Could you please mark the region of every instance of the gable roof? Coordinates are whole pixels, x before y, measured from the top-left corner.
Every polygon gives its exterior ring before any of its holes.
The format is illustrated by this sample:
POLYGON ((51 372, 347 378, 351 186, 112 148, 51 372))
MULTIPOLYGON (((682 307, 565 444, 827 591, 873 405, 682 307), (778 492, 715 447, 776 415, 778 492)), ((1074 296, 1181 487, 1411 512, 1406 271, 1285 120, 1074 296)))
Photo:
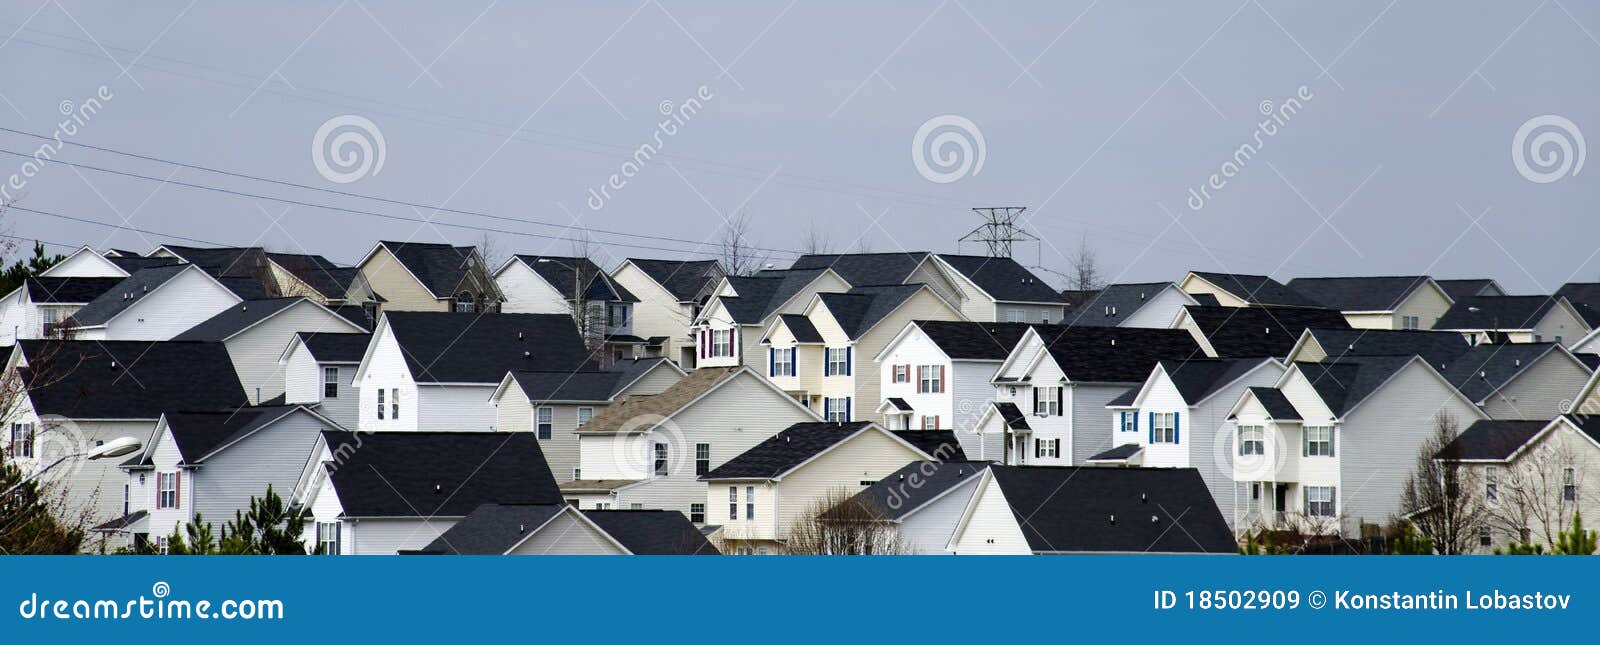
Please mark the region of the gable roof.
POLYGON ((1063 302, 1062 295, 1037 276, 1010 257, 1002 257, 944 254, 936 254, 937 258, 972 282, 997 302, 1014 302, 1059 304, 1063 302))
POLYGON ((177 263, 174 259, 165 257, 149 257, 133 254, 134 255, 105 256, 109 261, 124 271, 130 274, 146 268, 169 265, 177 263))
POLYGON ((477 555, 501 555, 507 553, 562 513, 573 513, 583 522, 588 523, 633 555, 715 555, 719 553, 680 512, 655 510, 609 511, 580 511, 565 504, 486 504, 478 507, 417 553, 426 554, 477 555))
POLYGON ((1591 328, 1600 327, 1600 283, 1585 283, 1569 282, 1561 286, 1554 295, 1564 297, 1577 309, 1587 325, 1591 328))
POLYGON ((1458 300, 1467 297, 1486 295, 1501 295, 1503 292, 1494 280, 1486 278, 1479 278, 1475 279, 1444 279, 1435 281, 1446 293, 1453 300, 1458 300))
POLYGON ((1449 461, 1504 460, 1510 457, 1553 422, 1549 420, 1523 420, 1483 419, 1475 422, 1434 455, 1436 459, 1449 461))
POLYGON ((371 333, 318 333, 298 332, 297 337, 299 342, 303 344, 318 363, 359 363, 371 341, 371 333))
POLYGON ((753 276, 728 276, 726 279, 737 295, 717 297, 733 322, 741 324, 759 324, 786 302, 820 277, 827 269, 807 270, 773 270, 763 271, 753 276))
MULTIPOLYGON (((195 465, 213 452, 278 420, 301 407, 297 405, 283 406, 256 406, 205 412, 168 412, 163 415, 166 421, 166 429, 170 432, 185 465, 195 465)), ((149 462, 147 453, 144 463, 149 462)))
POLYGON ((1434 329, 1483 330, 1508 330, 1531 329, 1564 297, 1534 295, 1530 296, 1478 296, 1459 299, 1435 324, 1434 329))
POLYGON ((831 269, 852 286, 867 285, 897 284, 905 281, 928 256, 927 252, 908 252, 827 254, 808 254, 800 256, 791 266, 790 270, 811 269, 831 269))
POLYGON ((978 322, 970 321, 940 321, 918 320, 912 322, 942 351, 952 360, 983 360, 1000 361, 1005 359, 1032 325, 1025 323, 978 322))
POLYGON ((1192 468, 1123 468, 1017 466, 992 465, 988 472, 1000 489, 1032 552, 1087 552, 1236 553, 1237 543, 1198 471, 1192 468))
POLYGON ((1307 328, 1349 328, 1348 322, 1338 310, 1309 307, 1231 307, 1187 305, 1185 311, 1219 357, 1286 356, 1307 328))
POLYGON ((721 277, 722 273, 721 267, 715 260, 687 261, 628 258, 626 261, 631 263, 671 294, 680 302, 692 302, 705 289, 707 284, 721 277))
POLYGON ((960 485, 977 479, 991 463, 983 461, 948 460, 923 460, 910 463, 864 489, 851 498, 848 503, 862 504, 886 520, 899 520, 960 485))
POLYGON ((557 402, 608 402, 615 398, 621 391, 651 369, 668 362, 664 357, 620 361, 604 370, 568 371, 517 371, 509 373, 507 377, 515 382, 526 397, 534 404, 557 402))
POLYGON ((963 461, 967 458, 954 430, 950 429, 910 429, 908 430, 893 430, 889 432, 922 452, 936 459, 963 461))
POLYGON ((780 314, 779 319, 797 343, 822 343, 824 339, 809 318, 801 314, 780 314))
POLYGON ((25 281, 29 299, 34 303, 47 304, 82 304, 90 302, 120 284, 125 278, 48 277, 30 276, 25 281))
POLYGON ((704 480, 733 479, 771 479, 779 477, 846 440, 875 426, 872 422, 859 421, 844 423, 831 423, 815 422, 793 424, 698 478, 704 480))
POLYGON ((1273 359, 1267 358, 1248 358, 1226 359, 1197 358, 1184 360, 1164 360, 1159 364, 1187 404, 1196 405, 1218 391, 1273 359))
POLYGON ((400 347, 413 378, 418 382, 499 384, 508 372, 530 369, 555 370, 579 370, 590 364, 590 356, 570 316, 566 314, 474 314, 427 312, 385 312, 383 318, 400 347))
POLYGON ((105 324, 131 307, 143 298, 180 274, 194 267, 187 265, 173 265, 169 264, 137 271, 110 289, 102 293, 73 314, 71 318, 76 326, 95 326, 105 324))
POLYGON ((263 300, 252 300, 239 302, 171 339, 180 340, 223 341, 256 324, 273 317, 308 298, 301 296, 263 300))
MULTIPOLYGON (((1015 430, 1027 430, 1031 429, 1027 421, 1026 416, 1014 402, 990 402, 991 409, 1001 416, 1002 421, 1007 428, 1015 430)), ((984 417, 991 413, 986 411, 984 417)))
POLYGON ((1329 358, 1336 359, 1346 356, 1381 355, 1418 355, 1435 366, 1446 364, 1471 349, 1472 345, 1459 333, 1446 331, 1347 329, 1335 329, 1312 327, 1306 329, 1306 334, 1313 338, 1329 358))
POLYGON ((447 244, 434 243, 379 241, 379 246, 388 250, 431 294, 440 299, 453 297, 456 290, 465 280, 469 272, 469 262, 476 252, 475 246, 460 247, 447 244))
POLYGON ((578 432, 615 432, 648 431, 654 424, 640 425, 640 419, 657 419, 669 417, 690 403, 715 389, 746 369, 739 367, 707 368, 696 369, 667 389, 657 394, 636 394, 628 396, 597 412, 578 432))
POLYGON ((567 300, 571 300, 574 286, 580 280, 587 283, 582 289, 585 301, 638 302, 638 298, 619 284, 615 283, 600 267, 587 257, 519 255, 513 257, 534 272, 567 300))
POLYGON ((277 297, 276 283, 267 266, 267 256, 261 247, 221 247, 215 248, 184 246, 167 244, 161 247, 184 261, 197 266, 242 299, 249 300, 277 297))
POLYGON ((1048 350, 1068 379, 1080 382, 1142 383, 1159 360, 1182 360, 1203 355, 1192 336, 1183 330, 1132 328, 1041 326, 1034 327, 1047 346, 1048 350))
POLYGON ((1204 280, 1244 301, 1254 305, 1304 307, 1318 307, 1317 303, 1287 286, 1267 276, 1195 271, 1190 273, 1204 280))
POLYGON ((855 287, 844 293, 820 293, 816 296, 824 304, 835 321, 850 339, 856 339, 873 328, 882 320, 917 293, 927 287, 922 284, 905 284, 855 287))
POLYGON ((1130 317, 1165 289, 1177 287, 1168 282, 1111 284, 1097 291, 1062 292, 1064 296, 1069 293, 1076 295, 1066 296, 1068 300, 1075 300, 1076 304, 1071 307, 1061 324, 1093 326, 1117 326, 1130 317))
POLYGON ((308 286, 326 299, 343 300, 360 273, 360 269, 355 267, 341 267, 323 256, 310 254, 267 253, 268 259, 285 271, 308 286))
POLYGON ((23 340, 19 345, 30 366, 18 370, 37 414, 58 415, 75 419, 156 419, 169 409, 225 409, 247 405, 247 398, 224 344, 211 342, 83 341, 23 340))
POLYGON ((1363 356, 1359 357, 1346 357, 1334 362, 1307 363, 1303 362, 1295 364, 1334 416, 1342 417, 1374 392, 1392 376, 1414 360, 1420 360, 1413 356, 1363 356))
MULTIPOLYGON (((1475 403, 1482 403, 1535 363, 1553 353, 1565 353, 1557 343, 1519 343, 1510 344, 1478 345, 1442 364, 1433 364, 1443 377, 1475 403)), ((1584 364, 1585 369, 1593 370, 1584 364)))
POLYGON ((1432 280, 1427 276, 1363 276, 1359 277, 1318 277, 1293 279, 1285 286, 1325 307, 1344 311, 1377 312, 1382 311, 1392 311, 1414 292, 1432 280))
POLYGON ((617 509, 599 510, 592 509, 581 511, 583 515, 593 522, 635 555, 720 555, 719 551, 706 539, 704 534, 689 521, 681 512, 668 510, 621 510, 617 509))
POLYGON ((345 517, 462 517, 483 504, 503 503, 564 504, 534 433, 518 432, 428 432, 424 431, 370 432, 323 431, 323 443, 343 462, 326 465, 345 517))
POLYGON ((1302 416, 1280 389, 1273 387, 1250 387, 1249 391, 1261 404, 1271 418, 1278 420, 1298 421, 1303 420, 1302 416))

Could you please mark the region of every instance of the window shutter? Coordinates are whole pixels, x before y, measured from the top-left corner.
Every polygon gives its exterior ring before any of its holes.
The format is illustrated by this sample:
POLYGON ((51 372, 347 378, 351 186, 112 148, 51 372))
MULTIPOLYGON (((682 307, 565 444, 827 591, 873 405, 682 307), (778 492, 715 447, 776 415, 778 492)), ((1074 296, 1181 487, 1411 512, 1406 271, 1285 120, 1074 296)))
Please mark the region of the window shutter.
POLYGON ((789 373, 790 376, 797 376, 798 368, 798 346, 789 349, 790 354, 789 373))
POLYGON ((1133 417, 1134 432, 1137 432, 1139 428, 1138 422, 1139 418, 1137 411, 1128 413, 1133 417))
POLYGON ((1056 387, 1057 416, 1064 416, 1064 387, 1056 387))
POLYGON ((945 366, 941 364, 939 367, 939 374, 940 378, 939 383, 939 392, 943 394, 946 390, 945 379, 945 366))
POLYGON ((846 347, 845 364, 845 375, 853 375, 853 347, 846 347))
POLYGON ((182 489, 183 472, 181 469, 174 474, 175 492, 175 496, 173 508, 177 509, 182 507, 181 499, 182 489))
POLYGON ((1032 402, 1033 414, 1038 415, 1039 413, 1039 405, 1038 388, 1031 388, 1032 396, 1032 402))
POLYGON ((1339 511, 1339 507, 1337 493, 1337 488, 1333 486, 1328 487, 1329 493, 1329 503, 1331 514, 1336 516, 1339 511))
POLYGON ((1328 430, 1329 434, 1328 451, 1328 456, 1332 457, 1335 456, 1335 436, 1336 432, 1331 425, 1328 430))
POLYGON ((1148 443, 1153 444, 1156 442, 1155 431, 1156 426, 1155 413, 1150 411, 1149 416, 1149 427, 1148 431, 1149 435, 1148 443))
POLYGON ((1302 426, 1301 430, 1302 438, 1302 457, 1309 456, 1309 428, 1302 426))
POLYGON ((831 352, 830 348, 824 347, 823 351, 824 365, 824 376, 828 376, 832 375, 832 367, 831 352))
POLYGON ((845 409, 844 413, 845 421, 853 421, 852 412, 852 405, 853 397, 845 397, 845 409))
POLYGON ((342 547, 342 522, 336 522, 334 525, 334 545, 333 554, 338 556, 342 547))
POLYGON ((699 358, 703 359, 707 357, 707 353, 708 349, 707 344, 707 333, 705 329, 700 330, 698 335, 699 341, 699 358))
POLYGON ((831 412, 831 405, 832 399, 827 397, 823 397, 824 409, 824 420, 826 421, 830 420, 831 412))
POLYGON ((776 348, 769 347, 769 377, 777 376, 776 371, 776 348))
POLYGON ((1116 431, 1119 432, 1125 431, 1128 412, 1124 411, 1119 413, 1116 431))
POLYGON ((1175 444, 1181 443, 1180 434, 1181 425, 1180 420, 1181 413, 1177 412, 1173 412, 1173 440, 1175 444))

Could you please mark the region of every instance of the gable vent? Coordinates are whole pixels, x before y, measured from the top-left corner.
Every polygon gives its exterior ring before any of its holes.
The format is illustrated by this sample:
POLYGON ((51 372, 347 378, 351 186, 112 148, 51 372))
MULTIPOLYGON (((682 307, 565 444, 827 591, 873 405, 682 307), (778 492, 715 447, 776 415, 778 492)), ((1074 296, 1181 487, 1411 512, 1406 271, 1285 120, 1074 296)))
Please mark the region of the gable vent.
POLYGON ((438 494, 442 492, 442 488, 441 485, 436 483, 435 486, 434 490, 435 494, 438 494))
POLYGON ((1116 519, 1114 514, 1109 515, 1109 522, 1112 526, 1116 524, 1116 519))

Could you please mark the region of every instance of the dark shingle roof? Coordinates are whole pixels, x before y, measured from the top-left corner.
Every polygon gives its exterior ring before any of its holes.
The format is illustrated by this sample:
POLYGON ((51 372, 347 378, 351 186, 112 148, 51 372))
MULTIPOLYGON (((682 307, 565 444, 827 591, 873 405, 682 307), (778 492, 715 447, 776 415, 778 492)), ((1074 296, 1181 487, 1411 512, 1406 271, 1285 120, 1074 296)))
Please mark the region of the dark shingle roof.
POLYGON ((1081 295, 1075 296, 1078 301, 1068 312, 1063 324, 1114 327, 1126 320, 1163 290, 1173 285, 1166 282, 1134 283, 1108 285, 1099 291, 1089 292, 1070 292, 1081 295))
POLYGON ((1042 467, 991 465, 990 469, 1031 549, 1036 552, 1236 553, 1236 540, 1195 468, 1161 468, 1042 467))
POLYGON ((150 292, 155 290, 188 268, 182 265, 165 265, 157 267, 139 270, 110 289, 104 292, 73 314, 72 319, 78 326, 92 326, 104 324, 141 300, 150 292))
POLYGON ((318 362, 337 363, 359 363, 363 357, 371 338, 370 334, 351 333, 347 334, 313 333, 301 332, 297 335, 318 362))
POLYGON ((1252 387, 1248 389, 1261 404, 1271 418, 1278 420, 1302 420, 1304 419, 1280 389, 1269 387, 1252 387))
POLYGON ((1492 279, 1482 278, 1478 279, 1450 279, 1436 280, 1437 284, 1447 293, 1452 300, 1459 300, 1463 298, 1484 295, 1500 295, 1498 287, 1492 279))
POLYGON ((1582 315, 1586 324, 1591 328, 1600 326, 1600 283, 1582 283, 1570 282, 1563 285, 1556 291, 1555 295, 1567 298, 1582 315))
POLYGON ((29 299, 35 303, 74 304, 88 303, 110 290, 123 281, 123 278, 99 278, 71 277, 59 278, 30 276, 25 280, 29 299))
POLYGON ((1009 257, 1000 257, 942 254, 938 254, 939 258, 972 282, 997 301, 1058 304, 1063 301, 1061 295, 1036 275, 1009 257))
POLYGON ((1194 271, 1193 274, 1239 298, 1253 305, 1265 305, 1311 307, 1320 306, 1312 300, 1270 277, 1257 275, 1220 273, 1194 271))
POLYGON ((1392 311, 1416 290, 1429 282, 1428 276, 1375 276, 1371 277, 1333 277, 1299 278, 1290 281, 1286 287, 1326 307, 1343 311, 1392 311))
POLYGON ((237 303, 207 320, 174 337, 173 340, 222 341, 249 327, 274 316, 306 299, 302 297, 292 297, 264 300, 254 300, 237 303))
POLYGON ((1004 360, 1031 326, 1027 323, 976 322, 968 321, 930 321, 920 320, 914 322, 931 341, 953 360, 1004 360))
POLYGON ((860 286, 843 293, 822 293, 818 295, 824 305, 849 338, 855 339, 871 329, 907 300, 926 287, 921 284, 903 285, 860 286))
POLYGON ((229 410, 198 412, 169 412, 164 415, 167 421, 167 428, 171 434, 185 464, 193 465, 199 460, 218 448, 251 433, 276 420, 300 406, 255 406, 229 410))
POLYGON ((700 479, 765 479, 777 477, 870 426, 871 422, 860 421, 847 423, 830 423, 814 422, 794 424, 705 474, 700 479))
POLYGON ((929 254, 925 252, 892 252, 888 253, 819 254, 804 254, 792 264, 790 269, 831 269, 852 286, 867 285, 897 284, 904 282, 929 254))
POLYGON ((948 460, 944 461, 914 461, 868 487, 850 499, 850 503, 866 504, 885 519, 893 520, 901 519, 928 502, 961 484, 972 481, 989 466, 989 462, 948 460), (910 482, 921 482, 913 487, 910 482))
POLYGON ((1143 451, 1144 446, 1140 444, 1122 444, 1089 457, 1087 461, 1124 461, 1143 451))
POLYGON ((915 429, 890 431, 891 433, 914 446, 926 454, 937 459, 963 461, 967 458, 957 438, 954 430, 942 429, 932 429, 922 430, 915 429))
POLYGON ((1434 325, 1434 329, 1485 330, 1505 330, 1532 329, 1556 303, 1560 296, 1482 296, 1459 299, 1434 325))
POLYGON ((30 385, 29 397, 39 414, 51 414, 77 419, 157 419, 164 411, 180 409, 224 409, 246 405, 247 399, 224 344, 207 342, 98 341, 55 341, 23 340, 20 345, 31 366, 20 370, 25 382, 30 385))
POLYGON ((566 299, 570 300, 576 284, 583 282, 584 300, 600 302, 610 301, 629 302, 639 302, 634 295, 619 284, 615 283, 602 269, 587 257, 516 255, 516 259, 535 272, 566 299))
POLYGON ((1260 366, 1268 359, 1262 358, 1222 359, 1197 358, 1184 360, 1162 360, 1161 365, 1187 404, 1195 405, 1260 366))
POLYGON ((420 382, 455 383, 499 383, 508 372, 522 370, 577 370, 589 365, 590 357, 569 315, 563 314, 472 314, 417 312, 386 312, 384 316, 400 346, 413 377, 420 382))
POLYGON ((1398 371, 1415 358, 1411 356, 1365 356, 1343 358, 1335 362, 1307 363, 1296 363, 1324 403, 1336 417, 1341 417, 1372 393, 1398 371))
POLYGON ((162 246, 186 262, 196 265, 215 277, 254 277, 264 265, 265 255, 261 247, 219 247, 215 248, 182 246, 168 244, 162 246))
POLYGON ((823 342, 822 336, 808 317, 798 314, 781 314, 780 318, 795 340, 800 343, 819 343, 823 342))
POLYGON ((1190 305, 1184 308, 1219 357, 1287 356, 1306 328, 1349 328, 1348 322, 1338 310, 1306 307, 1215 307, 1190 305))
POLYGON ((453 296, 468 274, 469 260, 475 252, 474 247, 457 247, 449 244, 383 241, 379 242, 436 297, 445 298, 453 296))
POLYGON ((660 510, 585 510, 581 512, 635 555, 721 555, 718 551, 692 523, 678 511, 660 510))
POLYGON ((1031 429, 1026 420, 1026 416, 1014 402, 991 402, 991 404, 1001 417, 1007 428, 1015 430, 1026 430, 1031 429))
POLYGON ((661 260, 631 258, 627 261, 632 263, 681 302, 692 302, 706 287, 708 283, 721 277, 722 271, 715 260, 689 261, 661 260))
POLYGON ((822 275, 823 269, 807 270, 763 271, 754 276, 731 276, 727 278, 737 296, 719 298, 733 322, 744 324, 756 324, 762 322, 784 303, 822 275))
POLYGON ((360 272, 359 268, 351 267, 340 267, 323 256, 310 254, 267 253, 268 259, 327 299, 343 300, 360 272))
POLYGON ((1335 359, 1345 356, 1380 355, 1419 355, 1431 364, 1441 365, 1468 351, 1472 347, 1460 333, 1443 331, 1345 329, 1332 329, 1312 327, 1307 330, 1328 357, 1335 359))
POLYGON ((562 504, 563 500, 533 432, 362 432, 324 431, 323 438, 334 454, 344 455, 343 462, 330 469, 330 477, 346 517, 463 517, 481 505, 500 503, 562 504))
POLYGON ((109 261, 130 274, 146 268, 176 264, 179 261, 165 257, 148 257, 137 255, 126 255, 122 256, 106 256, 109 261))
POLYGON ((563 504, 485 504, 474 510, 418 553, 425 554, 482 555, 502 555, 526 539, 530 533, 564 512, 580 512, 603 532, 636 555, 717 555, 717 551, 681 513, 675 511, 645 510, 578 511, 563 504))
POLYGON ((1503 460, 1510 456, 1552 422, 1548 420, 1512 420, 1487 419, 1476 421, 1435 455, 1440 460, 1503 460))
POLYGON ((1469 399, 1475 402, 1482 402, 1504 386, 1523 371, 1552 353, 1560 354, 1559 345, 1552 343, 1478 345, 1444 363, 1434 365, 1447 380, 1469 399))
POLYGON ((606 370, 596 371, 511 371, 511 378, 534 404, 567 401, 592 402, 608 402, 618 395, 622 389, 636 380, 650 369, 660 365, 668 359, 658 357, 621 361, 606 370))
POLYGON ((1204 355, 1190 334, 1182 330, 1128 328, 1037 326, 1039 333, 1068 379, 1080 382, 1109 382, 1132 383, 1143 381, 1159 360, 1183 360, 1204 355))

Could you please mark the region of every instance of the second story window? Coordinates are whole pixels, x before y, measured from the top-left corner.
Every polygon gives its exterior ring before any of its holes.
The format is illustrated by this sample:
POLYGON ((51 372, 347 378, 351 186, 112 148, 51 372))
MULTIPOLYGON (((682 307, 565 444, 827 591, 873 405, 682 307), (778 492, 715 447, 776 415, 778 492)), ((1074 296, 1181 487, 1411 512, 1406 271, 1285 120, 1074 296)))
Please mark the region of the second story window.
POLYGON ((910 365, 897 364, 893 365, 892 380, 893 383, 906 383, 910 382, 910 365))
POLYGON ((918 393, 944 393, 944 367, 940 365, 920 365, 918 369, 918 393))
POLYGON ((921 428, 925 430, 934 430, 939 429, 939 425, 940 417, 937 415, 932 415, 930 416, 923 416, 921 420, 922 423, 921 428))
POLYGON ((1061 387, 1037 387, 1033 389, 1035 400, 1034 410, 1036 416, 1061 416, 1061 387))
POLYGON ((400 416, 400 394, 398 388, 391 388, 390 393, 390 397, 391 419, 398 420, 400 416))
POLYGON ((157 474, 157 509, 179 509, 180 473, 176 472, 157 474))
POLYGON ((730 486, 728 490, 729 506, 729 520, 738 520, 738 491, 737 486, 730 486))
POLYGON ((850 421, 851 417, 851 409, 850 397, 826 397, 824 400, 824 421, 831 423, 844 423, 850 421))
POLYGON ((607 325, 611 327, 619 327, 626 326, 629 322, 629 315, 631 311, 630 305, 623 303, 613 303, 608 305, 607 312, 607 325))
POLYGON ((770 363, 769 376, 796 376, 794 356, 797 348, 774 348, 769 351, 770 363))
POLYGON ((593 407, 579 407, 577 410, 577 425, 581 426, 587 423, 592 419, 594 411, 593 407))
POLYGON ((843 348, 826 348, 826 355, 827 361, 825 375, 851 375, 851 350, 847 347, 843 348))
POLYGON ((1256 455, 1264 455, 1264 428, 1260 426, 1240 426, 1239 431, 1239 455, 1243 456, 1256 455))
POLYGON ((698 443, 695 448, 695 472, 697 476, 704 475, 709 472, 710 468, 711 452, 711 444, 707 443, 698 443))
POLYGON ((755 519, 755 511, 754 486, 746 486, 745 490, 746 508, 746 519, 751 520, 755 519))
POLYGON ((668 475, 669 467, 669 449, 667 443, 654 443, 654 474, 658 476, 664 476, 668 475))
POLYGON ((547 440, 552 438, 553 432, 553 408, 547 407, 539 407, 536 412, 537 416, 536 425, 537 438, 541 440, 547 440))
POLYGON ((339 378, 339 368, 335 367, 325 367, 323 370, 323 398, 338 398, 339 378))
POLYGON ((476 313, 477 309, 476 300, 472 293, 463 292, 455 296, 453 310, 458 313, 476 313))
POLYGON ((1177 413, 1152 413, 1152 427, 1150 439, 1151 443, 1176 443, 1178 435, 1177 428, 1177 413))
POLYGON ((9 455, 14 458, 32 458, 35 453, 35 426, 31 423, 11 423, 10 434, 9 455))
POLYGON ((1334 456, 1333 427, 1325 426, 1308 426, 1304 428, 1304 435, 1303 456, 1322 456, 1329 457, 1334 456))
POLYGON ((379 388, 376 393, 376 399, 377 403, 376 408, 376 413, 377 419, 381 420, 385 419, 385 411, 386 407, 385 398, 385 389, 379 388))
POLYGON ((1487 466, 1485 469, 1485 496, 1488 501, 1493 502, 1498 501, 1498 490, 1499 468, 1494 466, 1487 466))
POLYGON ((689 518, 692 523, 701 524, 705 523, 705 517, 706 505, 703 503, 691 503, 689 518))
POLYGON ((1576 502, 1576 489, 1577 485, 1576 481, 1575 470, 1573 467, 1565 467, 1562 471, 1562 479, 1563 483, 1562 490, 1562 500, 1566 502, 1576 502))
POLYGON ((712 357, 733 357, 733 329, 725 329, 723 330, 712 330, 711 335, 712 339, 711 352, 712 357))

